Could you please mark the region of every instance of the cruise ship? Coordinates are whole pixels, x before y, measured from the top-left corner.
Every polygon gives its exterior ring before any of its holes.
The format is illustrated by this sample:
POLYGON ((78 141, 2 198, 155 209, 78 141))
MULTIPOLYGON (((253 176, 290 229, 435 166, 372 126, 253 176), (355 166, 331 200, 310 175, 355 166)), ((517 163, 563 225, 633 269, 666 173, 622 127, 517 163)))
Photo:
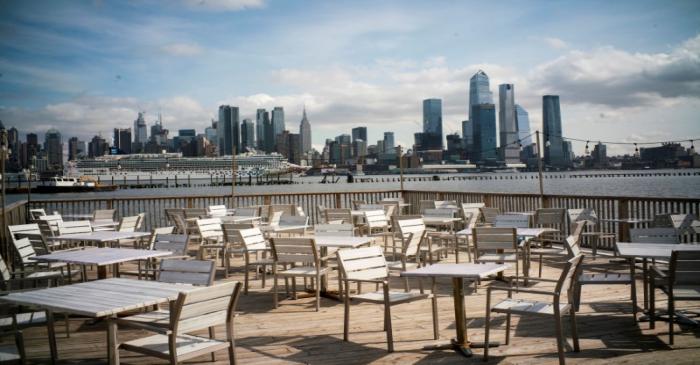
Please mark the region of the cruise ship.
MULTIPOLYGON (((67 171, 67 176, 82 176, 107 182, 111 179, 142 180, 154 180, 179 177, 186 177, 192 179, 230 178, 232 169, 231 156, 211 157, 183 157, 181 153, 163 153, 155 154, 107 155, 89 159, 84 159, 68 162, 67 171)), ((249 152, 236 156, 236 178, 253 177, 289 173, 302 172, 308 168, 289 163, 284 156, 275 153, 271 154, 262 154, 249 152)))

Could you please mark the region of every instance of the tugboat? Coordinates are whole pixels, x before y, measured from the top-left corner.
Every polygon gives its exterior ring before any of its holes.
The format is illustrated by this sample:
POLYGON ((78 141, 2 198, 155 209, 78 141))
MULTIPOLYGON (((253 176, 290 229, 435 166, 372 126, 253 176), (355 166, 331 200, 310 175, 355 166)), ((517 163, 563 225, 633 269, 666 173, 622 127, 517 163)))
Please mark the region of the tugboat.
POLYGON ((37 193, 50 193, 73 192, 109 191, 114 191, 117 187, 116 185, 103 185, 99 184, 93 180, 85 177, 78 178, 76 177, 57 176, 50 179, 47 184, 40 185, 33 189, 32 190, 37 193))

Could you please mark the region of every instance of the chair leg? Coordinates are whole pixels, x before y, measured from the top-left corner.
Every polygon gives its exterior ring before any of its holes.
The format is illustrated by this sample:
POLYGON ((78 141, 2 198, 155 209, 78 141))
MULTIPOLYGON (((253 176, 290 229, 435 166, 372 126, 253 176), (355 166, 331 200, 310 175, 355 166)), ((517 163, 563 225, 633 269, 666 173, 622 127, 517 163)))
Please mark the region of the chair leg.
POLYGON ((674 301, 672 292, 670 292, 668 298, 668 306, 669 328, 669 344, 672 345, 674 344, 674 330, 675 308, 674 301))
POLYGON ((564 338, 560 314, 557 310, 555 313, 555 326, 557 341, 557 345, 559 361, 560 365, 565 365, 564 348, 564 338))
POLYGON ((580 282, 576 282, 574 289, 574 304, 573 306, 575 311, 578 311, 580 308, 580 304, 581 296, 582 286, 580 282))
POLYGON ((570 322, 572 334, 573 343, 574 347, 574 352, 580 352, 579 340, 576 321, 576 314, 575 310, 571 310, 570 313, 570 322))
POLYGON ((490 324, 490 299, 491 299, 489 294, 487 294, 486 303, 485 326, 485 330, 484 351, 483 360, 488 361, 489 346, 490 324))
POLYGON ((388 302, 388 292, 385 295, 386 302, 385 300, 385 316, 386 328, 388 348, 388 352, 394 352, 393 339, 392 325, 391 320, 391 306, 388 302))
POLYGON ((320 301, 321 283, 321 279, 320 275, 317 275, 316 278, 315 288, 316 296, 316 310, 317 312, 320 311, 320 301))
POLYGON ((638 308, 636 290, 636 281, 634 277, 632 275, 631 280, 631 297, 633 316, 634 323, 637 323, 637 314, 638 308))
POLYGON ((349 320, 350 308, 349 285, 347 282, 345 286, 344 305, 344 326, 343 339, 344 341, 348 341, 349 335, 349 320))
POLYGON ((266 279, 267 273, 266 269, 267 267, 266 265, 262 265, 262 288, 265 288, 266 286, 266 279))
POLYGON ((250 270, 249 263, 249 258, 247 253, 244 254, 245 259, 244 272, 244 294, 246 295, 248 294, 249 282, 249 268, 250 270))
POLYGON ((436 282, 436 278, 432 277, 432 285, 431 289, 432 297, 432 305, 433 323, 434 339, 437 340, 439 339, 439 329, 438 306, 437 299, 436 282))
MULTIPOLYGON (((209 338, 211 339, 215 339, 215 327, 209 327, 209 338)), ((211 361, 214 362, 216 361, 216 355, 214 351, 212 352, 211 353, 211 361)))
MULTIPOLYGON (((654 330, 655 326, 655 290, 652 284, 649 284, 647 289, 649 297, 649 328, 654 330)), ((654 281, 649 281, 652 282, 654 281)))
POLYGON ((543 261, 543 256, 541 253, 539 256, 539 271, 538 273, 540 279, 542 277, 543 261))
POLYGON ((273 296, 273 300, 274 308, 278 308, 278 300, 277 296, 278 284, 278 280, 275 265, 273 265, 273 288, 272 292, 273 296))
POLYGON ((511 324, 511 316, 512 316, 509 312, 506 316, 506 336, 505 345, 509 345, 510 340, 511 324))
POLYGON ((228 350, 229 358, 229 362, 231 365, 235 365, 236 364, 235 345, 233 340, 231 340, 229 346, 228 350))

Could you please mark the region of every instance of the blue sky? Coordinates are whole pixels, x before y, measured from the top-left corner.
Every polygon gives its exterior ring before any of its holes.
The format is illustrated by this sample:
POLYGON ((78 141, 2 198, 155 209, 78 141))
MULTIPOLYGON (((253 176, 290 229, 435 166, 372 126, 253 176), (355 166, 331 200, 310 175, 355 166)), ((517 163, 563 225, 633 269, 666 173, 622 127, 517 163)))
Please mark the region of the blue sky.
MULTIPOLYGON (((637 141, 700 137, 700 1, 352 1, 181 0, 165 1, 0 1, 0 118, 6 125, 41 134, 52 126, 62 131, 65 140, 74 135, 87 139, 98 133, 111 137, 111 128, 131 126, 138 110, 145 110, 150 125, 160 111, 169 130, 194 127, 201 132, 216 115, 218 104, 240 105, 242 117, 252 117, 258 107, 284 106, 288 130, 297 131, 303 104, 307 107, 315 145, 359 125, 369 126, 370 142, 381 138, 383 131, 395 131, 397 143, 410 144, 421 123, 421 99, 432 97, 443 98, 444 132, 458 131, 461 120, 466 119, 468 78, 480 68, 491 76, 491 88, 496 94, 498 83, 515 83, 516 101, 529 110, 534 130, 540 127, 542 94, 553 93, 561 95, 564 135, 586 139, 637 141)), ((612 147, 612 152, 630 152, 612 147)))

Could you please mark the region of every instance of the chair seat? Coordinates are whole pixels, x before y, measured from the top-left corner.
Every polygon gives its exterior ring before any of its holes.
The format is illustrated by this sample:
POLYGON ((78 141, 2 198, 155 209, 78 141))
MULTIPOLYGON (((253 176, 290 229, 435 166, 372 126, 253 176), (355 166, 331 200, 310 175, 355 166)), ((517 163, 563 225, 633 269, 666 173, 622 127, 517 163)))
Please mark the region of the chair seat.
MULTIPOLYGON (((422 294, 418 292, 397 292, 389 291, 389 302, 394 304, 396 303, 405 302, 418 299, 422 299, 430 297, 430 294, 426 293, 422 294)), ((351 299, 356 300, 377 303, 384 303, 384 291, 375 291, 351 296, 351 299)))
POLYGON ((8 344, 4 344, 0 345, 0 363, 3 363, 13 361, 19 361, 21 358, 18 349, 14 343, 10 343, 8 344))
POLYGON ((517 254, 513 253, 508 254, 506 253, 499 254, 497 253, 491 253, 485 254, 477 257, 475 261, 486 262, 495 262, 514 261, 518 260, 517 254))
MULTIPOLYGON (((696 300, 700 299, 700 285, 673 285, 673 296, 675 300, 696 300)), ((669 294, 668 286, 664 285, 660 285, 659 287, 664 293, 669 294)))
MULTIPOLYGON (((399 270, 399 271, 403 270, 403 266, 401 261, 387 261, 387 266, 389 270, 399 270)), ((418 264, 413 262, 407 262, 406 265, 406 269, 411 269, 418 268, 418 264)))
MULTIPOLYGON (((33 325, 38 324, 43 324, 47 321, 46 317, 46 313, 42 311, 32 312, 20 313, 16 314, 16 324, 21 327, 33 325)), ((8 327, 13 325, 13 321, 12 317, 0 317, 0 327, 8 327)))
POLYGON ((274 260, 271 258, 261 258, 263 259, 253 260, 249 261, 249 265, 270 265, 274 264, 274 260))
POLYGON ((125 323, 132 322, 136 322, 142 324, 148 324, 154 326, 163 327, 167 327, 170 322, 170 312, 167 310, 160 310, 151 311, 128 316, 121 318, 118 320, 120 324, 125 323))
POLYGON ((61 272, 57 271, 40 271, 36 272, 33 272, 25 276, 26 278, 35 279, 42 279, 57 278, 62 276, 61 272))
MULTIPOLYGON (((192 356, 200 356, 204 350, 215 351, 228 348, 229 342, 189 335, 179 335, 176 340, 176 349, 178 358, 186 359, 192 356)), ((167 358, 169 351, 169 347, 168 336, 159 334, 122 343, 120 347, 126 350, 131 351, 148 354, 163 358, 167 358)))
POLYGON ((632 282, 630 274, 614 273, 592 273, 590 274, 583 274, 579 276, 578 282, 583 285, 588 284, 628 284, 632 282))
MULTIPOLYGON (((316 268, 311 266, 299 266, 291 268, 282 271, 278 271, 276 275, 283 276, 316 276, 317 272, 316 268)), ((326 267, 321 269, 317 274, 323 274, 327 273, 330 269, 326 267)))
POLYGON ((542 248, 531 248, 530 251, 531 254, 542 255, 554 255, 558 256, 562 255, 566 256, 568 253, 566 249, 554 248, 555 247, 549 248, 546 247, 542 248))
MULTIPOLYGON (((554 307, 553 303, 515 299, 506 299, 492 307, 491 311, 502 313, 522 314, 549 315, 554 315, 554 307)), ((561 315, 568 314, 570 308, 570 304, 558 304, 561 315)))

